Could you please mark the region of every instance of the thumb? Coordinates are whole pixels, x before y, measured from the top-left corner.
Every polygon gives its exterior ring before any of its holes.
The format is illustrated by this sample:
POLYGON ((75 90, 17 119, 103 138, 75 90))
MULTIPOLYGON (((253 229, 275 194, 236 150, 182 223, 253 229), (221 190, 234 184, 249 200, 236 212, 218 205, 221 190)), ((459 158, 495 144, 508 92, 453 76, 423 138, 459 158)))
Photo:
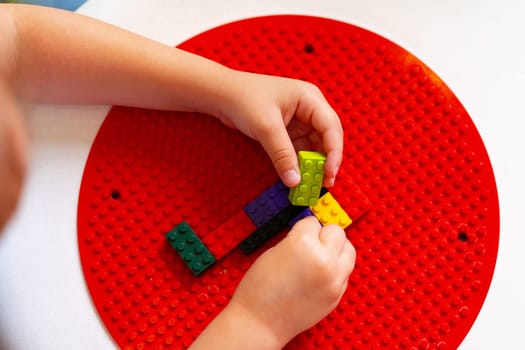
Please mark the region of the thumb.
POLYGON ((299 173, 297 156, 291 140, 283 123, 279 123, 279 124, 269 129, 263 133, 259 139, 259 141, 271 160, 279 176, 285 185, 289 187, 295 187, 300 181, 300 173, 299 173))

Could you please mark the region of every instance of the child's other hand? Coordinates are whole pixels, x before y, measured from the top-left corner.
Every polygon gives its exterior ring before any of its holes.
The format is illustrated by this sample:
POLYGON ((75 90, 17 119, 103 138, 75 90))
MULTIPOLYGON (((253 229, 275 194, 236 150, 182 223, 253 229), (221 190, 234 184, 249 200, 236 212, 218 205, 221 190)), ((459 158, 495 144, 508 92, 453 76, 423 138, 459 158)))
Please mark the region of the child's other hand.
POLYGON ((311 327, 336 307, 347 287, 348 277, 355 264, 355 250, 346 237, 345 233, 339 226, 331 225, 322 228, 315 218, 306 218, 295 225, 286 237, 279 244, 262 254, 248 271, 239 285, 228 307, 228 311, 239 314, 266 330, 268 334, 273 334, 276 340, 283 346, 297 334, 311 327))
POLYGON ((290 187, 297 185, 300 180, 296 150, 311 150, 324 152, 327 156, 324 185, 328 187, 332 187, 342 159, 343 141, 343 132, 339 118, 316 86, 306 82, 292 79, 236 71, 232 71, 224 87, 224 91, 227 97, 223 100, 218 112, 219 119, 228 126, 235 127, 248 136, 260 142, 272 161, 278 174, 285 184, 290 187))

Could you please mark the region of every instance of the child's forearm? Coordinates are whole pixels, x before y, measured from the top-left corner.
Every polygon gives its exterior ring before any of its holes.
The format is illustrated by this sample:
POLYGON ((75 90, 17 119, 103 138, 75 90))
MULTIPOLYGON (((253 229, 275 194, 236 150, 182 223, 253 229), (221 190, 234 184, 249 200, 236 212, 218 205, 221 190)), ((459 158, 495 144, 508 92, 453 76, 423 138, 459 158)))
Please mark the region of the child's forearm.
POLYGON ((0 10, 7 12, 13 19, 16 46, 13 84, 18 95, 25 99, 53 103, 85 103, 130 105, 156 109, 189 110, 215 114, 218 102, 226 99, 224 88, 227 84, 229 70, 214 62, 161 44, 118 28, 81 15, 52 9, 20 5, 0 5, 0 10))
POLYGON ((290 339, 279 339, 279 336, 271 329, 254 318, 253 314, 234 303, 230 303, 208 326, 194 342, 189 350, 202 350, 215 349, 242 350, 246 349, 255 350, 278 350, 283 348, 290 339))
POLYGON ((53 103, 113 104, 158 109, 202 112, 217 117, 226 125, 237 129, 260 143, 271 159, 278 174, 288 187, 297 186, 300 178, 295 148, 323 150, 326 156, 324 186, 332 187, 342 159, 343 131, 338 115, 328 103, 320 90, 312 84, 297 80, 253 74, 232 70, 212 61, 153 41, 101 22, 77 14, 46 8, 23 5, 0 5, 0 31, 2 35, 0 45, 0 80, 8 81, 18 97, 35 101, 53 103))

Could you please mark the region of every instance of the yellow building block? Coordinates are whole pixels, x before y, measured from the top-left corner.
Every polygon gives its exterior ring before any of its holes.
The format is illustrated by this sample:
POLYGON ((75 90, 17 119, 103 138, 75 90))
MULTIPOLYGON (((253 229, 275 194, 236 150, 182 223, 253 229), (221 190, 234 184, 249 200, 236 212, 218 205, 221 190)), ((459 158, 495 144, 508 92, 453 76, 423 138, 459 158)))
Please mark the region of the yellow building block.
POLYGON ((322 225, 334 224, 338 225, 344 229, 349 226, 352 222, 352 220, 335 199, 331 193, 327 192, 327 193, 323 195, 315 206, 311 206, 310 209, 313 213, 318 219, 322 225))

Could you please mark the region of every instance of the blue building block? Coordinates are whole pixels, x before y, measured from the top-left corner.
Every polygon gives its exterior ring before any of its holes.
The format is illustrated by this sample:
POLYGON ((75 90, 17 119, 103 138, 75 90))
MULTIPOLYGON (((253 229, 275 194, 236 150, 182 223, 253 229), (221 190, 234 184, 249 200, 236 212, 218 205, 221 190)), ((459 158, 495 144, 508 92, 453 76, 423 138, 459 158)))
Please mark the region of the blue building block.
POLYGON ((280 180, 265 191, 247 205, 244 209, 245 212, 255 225, 256 227, 260 227, 283 210, 290 205, 288 197, 289 190, 280 180))
POLYGON ((183 222, 167 233, 166 237, 172 246, 190 269, 194 275, 199 275, 209 267, 217 260, 214 257, 200 239, 186 222, 183 222))

